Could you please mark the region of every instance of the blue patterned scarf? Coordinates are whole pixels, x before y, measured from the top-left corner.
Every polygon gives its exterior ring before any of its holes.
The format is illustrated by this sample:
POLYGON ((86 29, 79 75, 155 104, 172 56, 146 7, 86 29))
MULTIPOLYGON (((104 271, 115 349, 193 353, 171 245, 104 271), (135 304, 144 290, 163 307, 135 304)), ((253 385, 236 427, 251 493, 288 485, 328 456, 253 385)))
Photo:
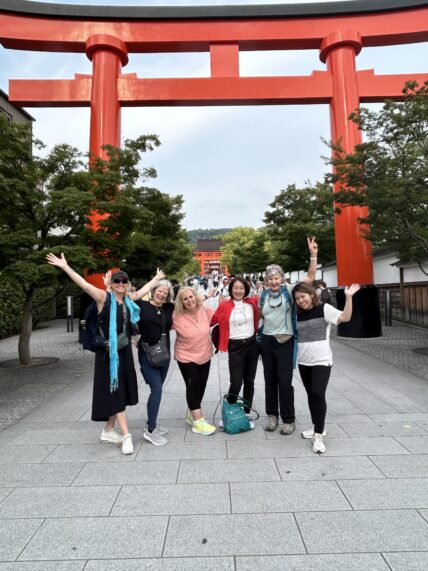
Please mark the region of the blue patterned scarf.
MULTIPOLYGON (((110 293, 111 298, 110 303, 109 341, 110 371, 110 392, 112 393, 118 389, 119 383, 118 377, 119 361, 117 346, 117 325, 116 321, 117 317, 117 306, 115 297, 112 291, 110 293)), ((127 296, 124 297, 124 302, 130 313, 130 319, 133 324, 135 324, 139 321, 140 313, 140 307, 127 296)))

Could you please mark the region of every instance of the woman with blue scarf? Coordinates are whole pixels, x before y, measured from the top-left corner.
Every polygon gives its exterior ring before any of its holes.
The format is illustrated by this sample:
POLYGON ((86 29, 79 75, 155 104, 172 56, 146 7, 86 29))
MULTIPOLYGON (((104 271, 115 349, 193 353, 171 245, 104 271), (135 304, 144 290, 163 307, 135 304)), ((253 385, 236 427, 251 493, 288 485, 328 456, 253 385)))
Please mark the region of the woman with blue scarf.
POLYGON ((122 454, 133 454, 132 436, 129 432, 126 414, 126 406, 138 404, 138 389, 131 344, 132 326, 138 323, 140 316, 139 306, 132 300, 139 299, 148 293, 153 283, 164 276, 163 272, 158 270, 155 278, 136 292, 130 293, 130 285, 127 273, 120 271, 107 275, 106 283, 107 291, 94 286, 69 267, 63 253, 60 258, 49 252, 46 258, 48 263, 61 269, 87 294, 96 302, 100 321, 100 327, 104 335, 108 349, 95 350, 95 365, 92 410, 92 420, 106 422, 100 437, 101 441, 122 445, 122 454), (115 430, 116 421, 122 434, 115 430))

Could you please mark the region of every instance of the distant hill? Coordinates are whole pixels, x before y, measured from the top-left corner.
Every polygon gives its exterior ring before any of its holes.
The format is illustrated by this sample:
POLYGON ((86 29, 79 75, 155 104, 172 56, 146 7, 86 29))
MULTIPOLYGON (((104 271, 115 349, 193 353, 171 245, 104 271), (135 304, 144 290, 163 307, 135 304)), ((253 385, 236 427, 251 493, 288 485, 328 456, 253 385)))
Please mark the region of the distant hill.
POLYGON ((198 239, 202 239, 204 238, 208 239, 221 238, 223 235, 231 230, 231 228, 221 228, 217 229, 205 229, 187 230, 188 240, 190 244, 196 245, 198 239))

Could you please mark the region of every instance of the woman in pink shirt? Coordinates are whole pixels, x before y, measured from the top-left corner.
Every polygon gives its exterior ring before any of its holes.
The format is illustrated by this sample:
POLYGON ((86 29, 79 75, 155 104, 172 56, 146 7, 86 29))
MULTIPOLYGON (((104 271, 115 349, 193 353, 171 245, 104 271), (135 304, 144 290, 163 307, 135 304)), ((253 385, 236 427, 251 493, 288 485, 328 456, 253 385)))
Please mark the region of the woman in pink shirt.
POLYGON ((186 386, 186 398, 189 410, 186 419, 187 423, 192 426, 192 432, 204 435, 209 435, 215 432, 216 428, 208 423, 204 418, 201 407, 201 402, 205 391, 210 369, 210 364, 213 351, 210 336, 210 323, 215 310, 203 304, 201 299, 191 287, 181 287, 177 294, 173 316, 173 327, 177 335, 175 345, 175 356, 186 386))

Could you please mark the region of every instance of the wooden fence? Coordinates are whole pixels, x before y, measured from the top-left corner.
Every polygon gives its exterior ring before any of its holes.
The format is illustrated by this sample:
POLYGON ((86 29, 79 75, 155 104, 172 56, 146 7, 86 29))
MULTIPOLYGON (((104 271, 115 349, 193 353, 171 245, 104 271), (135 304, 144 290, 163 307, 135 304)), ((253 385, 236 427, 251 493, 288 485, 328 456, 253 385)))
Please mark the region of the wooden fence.
MULTIPOLYGON (((378 286, 379 290, 379 298, 382 322, 387 324, 389 318, 400 321, 428 328, 428 282, 414 282, 416 283, 396 284, 385 284, 378 286), (389 296, 390 304, 386 303, 389 296)), ((335 292, 333 288, 331 290, 335 298, 335 292)))

